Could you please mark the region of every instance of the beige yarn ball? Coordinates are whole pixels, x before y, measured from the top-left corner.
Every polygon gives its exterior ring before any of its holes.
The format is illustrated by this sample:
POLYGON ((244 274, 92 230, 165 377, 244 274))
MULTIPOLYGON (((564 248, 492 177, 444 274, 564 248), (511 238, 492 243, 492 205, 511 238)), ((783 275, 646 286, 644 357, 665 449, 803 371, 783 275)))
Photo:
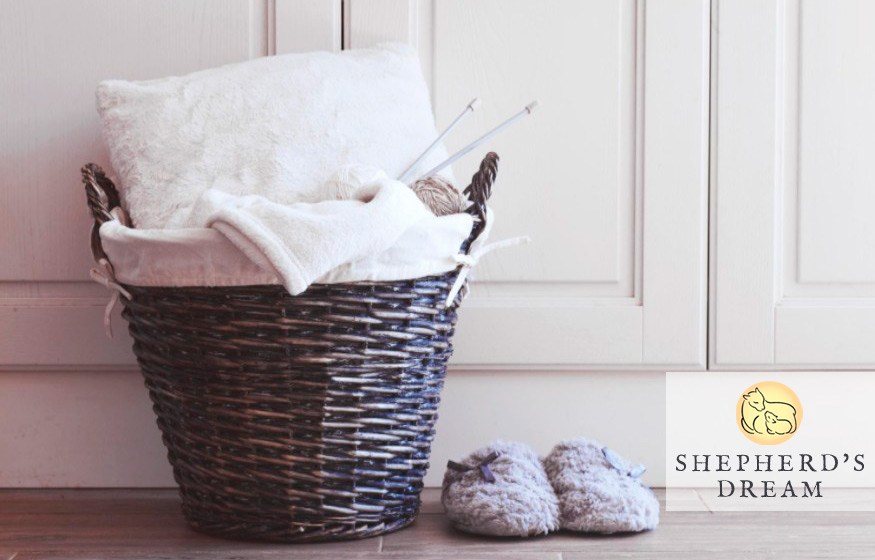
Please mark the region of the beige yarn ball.
POLYGON ((320 200, 349 200, 357 189, 364 185, 385 177, 385 173, 378 168, 372 166, 358 165, 348 165, 338 169, 323 186, 320 200))
POLYGON ((435 176, 416 181, 411 188, 420 200, 437 216, 442 216, 464 212, 469 203, 466 196, 455 188, 451 183, 440 177, 435 176))

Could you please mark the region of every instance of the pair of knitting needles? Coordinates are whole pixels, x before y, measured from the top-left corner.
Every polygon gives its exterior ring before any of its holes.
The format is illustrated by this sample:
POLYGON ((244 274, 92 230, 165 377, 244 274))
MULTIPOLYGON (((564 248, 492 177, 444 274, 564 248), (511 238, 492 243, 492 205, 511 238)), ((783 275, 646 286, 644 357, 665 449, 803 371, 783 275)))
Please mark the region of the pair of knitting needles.
MULTIPOLYGON (((538 101, 533 101, 518 112, 482 136, 460 150, 421 176, 416 180, 421 180, 432 176, 444 168, 450 165, 503 130, 520 119, 532 113, 538 105, 538 101)), ((475 110, 480 104, 479 98, 474 98, 465 108, 436 139, 399 177, 399 181, 405 182, 409 175, 425 157, 433 151, 437 146, 464 118, 475 110)))

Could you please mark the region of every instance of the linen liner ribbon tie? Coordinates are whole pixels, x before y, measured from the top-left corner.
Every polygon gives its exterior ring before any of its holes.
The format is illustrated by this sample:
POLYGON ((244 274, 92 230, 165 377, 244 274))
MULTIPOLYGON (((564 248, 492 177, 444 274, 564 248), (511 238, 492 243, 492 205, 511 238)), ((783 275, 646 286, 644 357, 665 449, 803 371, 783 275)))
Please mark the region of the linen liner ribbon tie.
MULTIPOLYGON (((91 278, 96 282, 113 291, 104 313, 104 323, 105 333, 109 338, 113 338, 111 315, 122 294, 129 300, 133 297, 117 280, 115 276, 113 266, 105 256, 98 256, 104 253, 95 249, 94 242, 94 235, 100 230, 92 229, 92 254, 97 263, 98 267, 92 268, 89 273, 91 278)), ((126 213, 120 206, 116 206, 109 212, 110 218, 118 221, 126 227, 130 227, 130 221, 126 213)), ((101 189, 98 194, 105 207, 110 203, 106 195, 101 189)))
POLYGON ((95 281, 103 285, 112 291, 111 297, 105 309, 104 316, 104 326, 106 334, 109 338, 113 337, 111 321, 111 315, 114 308, 120 299, 120 295, 124 295, 128 299, 132 299, 131 294, 115 279, 113 268, 110 262, 105 258, 100 258, 97 263, 98 267, 90 269, 90 277, 95 281))
POLYGON ((493 484, 496 480, 494 475, 488 466, 499 457, 499 453, 493 452, 479 463, 472 466, 459 463, 451 460, 447 462, 447 467, 455 471, 462 473, 475 470, 479 470, 485 481, 493 484))
POLYGON ((470 254, 457 254, 453 256, 454 261, 462 265, 461 269, 444 303, 444 307, 449 307, 453 302, 459 292, 465 284, 465 281, 472 267, 476 265, 480 258, 495 250, 518 245, 527 244, 532 240, 527 236, 519 236, 487 244, 480 247, 476 247, 476 242, 470 254))

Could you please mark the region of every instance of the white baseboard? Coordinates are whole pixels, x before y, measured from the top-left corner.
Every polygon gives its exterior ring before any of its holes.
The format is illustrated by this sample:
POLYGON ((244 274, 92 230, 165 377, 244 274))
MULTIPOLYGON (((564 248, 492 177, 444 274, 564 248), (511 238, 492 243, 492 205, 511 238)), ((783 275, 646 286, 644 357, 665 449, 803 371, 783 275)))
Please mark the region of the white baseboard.
MULTIPOLYGON (((0 487, 166 487, 174 483, 147 394, 138 372, 1 372, 0 377, 0 487)), ((458 459, 492 439, 503 438, 526 442, 542 455, 561 439, 584 436, 598 439, 631 460, 648 465, 645 481, 652 486, 665 485, 665 384, 662 372, 454 371, 450 372, 444 392, 427 486, 439 486, 447 459, 458 459)))

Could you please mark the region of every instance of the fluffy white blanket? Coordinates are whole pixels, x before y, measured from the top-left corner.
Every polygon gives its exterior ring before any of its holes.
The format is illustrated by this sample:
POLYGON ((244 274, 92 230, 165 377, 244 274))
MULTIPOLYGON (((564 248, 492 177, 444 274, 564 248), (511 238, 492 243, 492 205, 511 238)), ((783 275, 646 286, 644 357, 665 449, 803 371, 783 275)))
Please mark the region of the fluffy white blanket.
MULTIPOLYGON (((339 166, 354 164, 376 166, 395 178, 437 136, 427 89, 415 53, 406 46, 390 45, 372 49, 285 55, 263 58, 182 76, 139 82, 115 80, 102 82, 97 89, 97 104, 105 140, 126 207, 136 228, 175 228, 195 226, 188 221, 193 205, 208 188, 236 195, 257 194, 282 205, 325 198, 319 189, 339 166)), ((446 150, 437 148, 420 166, 422 172, 446 158, 446 150)))

